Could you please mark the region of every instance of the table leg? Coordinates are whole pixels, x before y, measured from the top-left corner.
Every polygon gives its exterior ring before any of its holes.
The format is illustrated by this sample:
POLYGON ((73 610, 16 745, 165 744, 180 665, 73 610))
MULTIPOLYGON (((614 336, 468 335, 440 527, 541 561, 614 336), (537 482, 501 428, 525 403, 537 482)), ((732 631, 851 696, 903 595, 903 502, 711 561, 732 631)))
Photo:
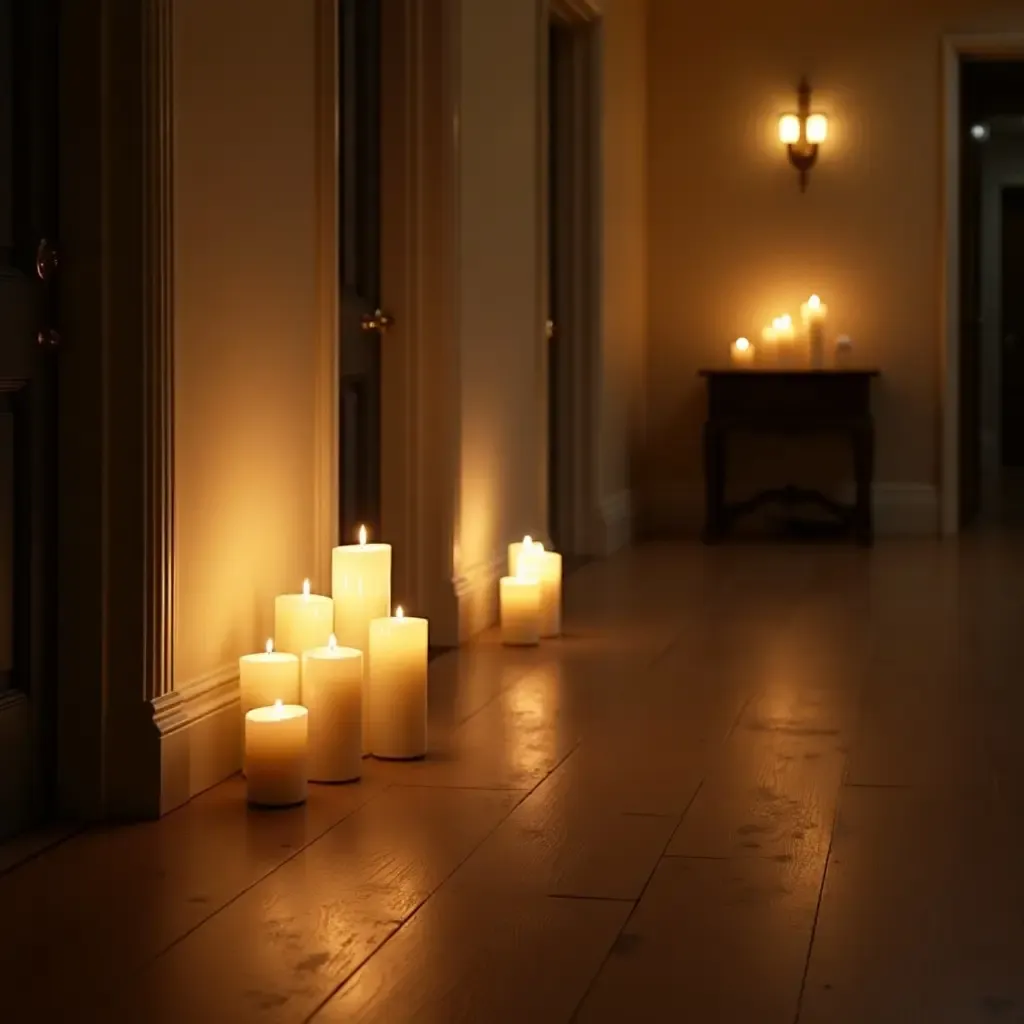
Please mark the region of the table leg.
POLYGON ((874 464, 874 429, 871 422, 855 427, 852 434, 856 491, 855 522, 855 533, 857 541, 863 545, 870 546, 873 542, 873 524, 872 491, 874 464))
POLYGON ((705 492, 705 523, 703 537, 705 543, 712 544, 721 539, 725 532, 724 506, 725 484, 725 431, 708 421, 704 426, 703 431, 705 492))

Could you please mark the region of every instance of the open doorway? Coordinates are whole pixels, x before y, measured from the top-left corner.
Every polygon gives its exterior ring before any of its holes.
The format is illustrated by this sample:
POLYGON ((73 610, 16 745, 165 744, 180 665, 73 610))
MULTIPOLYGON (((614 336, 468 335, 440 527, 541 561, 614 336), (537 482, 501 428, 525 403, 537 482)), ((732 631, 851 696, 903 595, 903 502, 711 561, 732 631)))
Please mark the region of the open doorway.
POLYGON ((591 521, 596 480, 594 435, 596 419, 594 388, 600 323, 597 264, 599 229, 599 23, 580 5, 552 3, 549 32, 548 91, 548 485, 548 532, 558 550, 577 563, 592 553, 594 525, 591 521))
POLYGON ((959 298, 960 302, 959 347, 960 430, 959 515, 961 529, 981 524, 1024 527, 1024 60, 962 59, 960 70, 959 298))

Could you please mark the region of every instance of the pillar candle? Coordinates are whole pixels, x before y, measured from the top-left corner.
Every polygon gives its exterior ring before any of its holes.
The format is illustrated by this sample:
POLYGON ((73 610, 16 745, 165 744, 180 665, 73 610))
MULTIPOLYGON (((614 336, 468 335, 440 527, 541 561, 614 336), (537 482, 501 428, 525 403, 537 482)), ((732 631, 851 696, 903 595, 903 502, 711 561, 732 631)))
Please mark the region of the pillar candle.
POLYGON ((508 576, 516 576, 520 575, 519 568, 520 559, 523 551, 531 549, 536 544, 528 534, 521 541, 508 544, 508 576))
POLYGON ((500 603, 501 637, 503 644, 517 646, 535 645, 539 643, 541 623, 541 583, 537 577, 508 576, 500 579, 500 603))
POLYGON ((807 335, 810 366, 819 370, 824 365, 824 326, 827 313, 827 307, 821 300, 817 294, 810 296, 809 300, 801 306, 801 312, 807 335))
POLYGON ((334 628, 334 602, 330 597, 310 594, 310 580, 303 581, 302 593, 278 595, 275 599, 275 637, 279 650, 300 656, 308 649, 325 646, 334 628))
POLYGON ((345 782, 360 778, 363 749, 362 729, 363 654, 358 649, 338 646, 332 633, 326 646, 307 650, 303 655, 301 689, 303 705, 309 710, 309 742, 308 779, 318 782, 345 782))
POLYGON ((308 713, 305 707, 277 700, 273 705, 250 710, 245 717, 245 734, 244 759, 248 801, 252 804, 263 806, 287 806, 305 802, 307 795, 307 769, 308 713))
MULTIPOLYGON (((368 542, 365 527, 360 527, 358 544, 335 547, 332 553, 332 592, 334 603, 334 631, 339 645, 360 650, 364 653, 364 677, 369 646, 369 625, 373 619, 391 616, 391 545, 368 542)), ((365 677, 362 706, 364 753, 370 753, 366 745, 369 732, 369 699, 365 677)))
POLYGON ((244 655, 239 660, 240 698, 243 721, 248 712, 255 708, 270 705, 279 700, 286 704, 296 704, 299 699, 299 659, 292 653, 274 651, 272 640, 268 639, 264 653, 244 655))
POLYGON ((540 583, 540 608, 539 633, 542 638, 559 636, 561 632, 561 606, 562 556, 558 553, 546 550, 543 544, 534 541, 528 546, 524 544, 519 554, 516 575, 522 579, 537 579, 540 583))
POLYGON ((731 361, 734 365, 741 366, 748 366, 754 362, 755 355, 755 351, 754 347, 747 338, 743 337, 735 339, 730 348, 730 353, 731 361))
POLYGON ((367 673, 370 702, 370 732, 368 746, 374 756, 387 759, 410 759, 425 756, 427 748, 427 681, 428 621, 424 618, 406 617, 399 606, 395 615, 372 620, 369 627, 369 652, 367 673))

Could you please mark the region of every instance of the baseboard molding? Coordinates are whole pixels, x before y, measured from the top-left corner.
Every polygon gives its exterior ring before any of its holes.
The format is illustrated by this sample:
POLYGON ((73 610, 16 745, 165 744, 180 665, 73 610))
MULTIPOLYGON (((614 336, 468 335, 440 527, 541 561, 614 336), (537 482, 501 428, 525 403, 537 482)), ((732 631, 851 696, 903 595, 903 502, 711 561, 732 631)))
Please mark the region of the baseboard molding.
POLYGON ((494 554, 490 560, 478 563, 465 569, 453 579, 453 587, 458 606, 458 643, 462 643, 496 622, 498 610, 498 581, 506 572, 507 552, 503 551, 494 554))
MULTIPOLYGON (((877 537, 936 537, 939 533, 939 494, 936 484, 921 482, 882 482, 873 486, 873 505, 875 532, 877 537)), ((668 481, 646 495, 643 505, 643 533, 644 537, 698 536, 703 524, 704 506, 704 490, 702 481, 668 481)), ((839 487, 837 497, 844 501, 852 501, 854 485, 850 482, 839 487)))
POLYGON ((632 494, 628 489, 607 496, 602 500, 599 508, 602 532, 597 553, 603 556, 608 556, 628 546, 633 540, 633 507, 632 494))
POLYGON ((153 702, 153 719, 160 737, 160 774, 161 782, 160 813, 164 814, 240 770, 242 761, 242 733, 240 725, 238 663, 230 663, 153 702))

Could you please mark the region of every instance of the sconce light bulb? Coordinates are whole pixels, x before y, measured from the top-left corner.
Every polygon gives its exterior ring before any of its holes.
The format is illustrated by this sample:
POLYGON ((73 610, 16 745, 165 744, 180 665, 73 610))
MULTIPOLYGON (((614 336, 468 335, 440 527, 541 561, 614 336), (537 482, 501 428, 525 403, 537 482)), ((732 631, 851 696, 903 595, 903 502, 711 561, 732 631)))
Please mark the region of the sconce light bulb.
POLYGON ((805 129, 806 138, 808 143, 813 144, 820 144, 826 140, 828 133, 828 120, 826 116, 822 114, 811 114, 807 119, 805 129))
POLYGON ((779 138, 782 143, 788 145, 793 145, 799 142, 801 131, 800 118, 794 114, 786 114, 781 117, 779 121, 779 138))

